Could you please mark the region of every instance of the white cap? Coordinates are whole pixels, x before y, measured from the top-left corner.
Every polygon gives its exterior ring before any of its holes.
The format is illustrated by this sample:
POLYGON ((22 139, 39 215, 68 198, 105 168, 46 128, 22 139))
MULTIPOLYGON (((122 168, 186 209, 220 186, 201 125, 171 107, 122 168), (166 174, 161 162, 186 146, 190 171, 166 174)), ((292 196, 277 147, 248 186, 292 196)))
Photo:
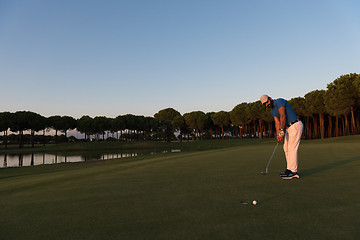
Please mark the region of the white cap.
POLYGON ((260 98, 261 103, 263 104, 267 102, 269 98, 269 96, 267 95, 262 95, 260 98))

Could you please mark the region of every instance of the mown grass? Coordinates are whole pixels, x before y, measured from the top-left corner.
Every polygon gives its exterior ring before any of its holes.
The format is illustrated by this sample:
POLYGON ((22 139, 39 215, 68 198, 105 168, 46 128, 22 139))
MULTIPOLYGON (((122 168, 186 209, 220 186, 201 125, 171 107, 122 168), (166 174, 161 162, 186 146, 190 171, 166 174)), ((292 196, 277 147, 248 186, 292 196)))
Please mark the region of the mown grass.
POLYGON ((0 169, 0 239, 211 239, 278 239, 286 237, 294 239, 359 239, 360 181, 356 175, 360 168, 360 135, 335 139, 302 141, 299 152, 301 179, 289 181, 280 180, 278 173, 286 166, 280 147, 275 154, 266 177, 260 174, 265 168, 275 144, 275 140, 260 140, 212 150, 194 151, 163 155, 142 156, 132 159, 103 161, 88 163, 64 164, 18 168, 0 169), (241 201, 251 201, 256 200, 260 203, 256 206, 241 204, 241 201))

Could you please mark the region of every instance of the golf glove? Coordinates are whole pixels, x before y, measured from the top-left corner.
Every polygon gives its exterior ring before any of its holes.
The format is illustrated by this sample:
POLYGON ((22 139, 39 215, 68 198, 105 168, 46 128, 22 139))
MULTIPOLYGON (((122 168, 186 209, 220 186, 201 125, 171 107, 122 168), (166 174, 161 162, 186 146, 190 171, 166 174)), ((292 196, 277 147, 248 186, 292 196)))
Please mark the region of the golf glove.
POLYGON ((280 129, 279 132, 278 136, 279 135, 281 137, 282 137, 286 134, 285 133, 283 129, 280 129))

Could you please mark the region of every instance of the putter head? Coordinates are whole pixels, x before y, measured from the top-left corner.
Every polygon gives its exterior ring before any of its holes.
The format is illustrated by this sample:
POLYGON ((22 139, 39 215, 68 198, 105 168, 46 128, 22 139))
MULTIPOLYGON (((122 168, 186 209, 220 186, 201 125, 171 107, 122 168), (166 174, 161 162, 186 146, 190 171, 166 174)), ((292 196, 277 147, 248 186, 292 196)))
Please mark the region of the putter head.
POLYGON ((267 175, 267 172, 263 172, 265 171, 261 172, 262 175, 267 175))

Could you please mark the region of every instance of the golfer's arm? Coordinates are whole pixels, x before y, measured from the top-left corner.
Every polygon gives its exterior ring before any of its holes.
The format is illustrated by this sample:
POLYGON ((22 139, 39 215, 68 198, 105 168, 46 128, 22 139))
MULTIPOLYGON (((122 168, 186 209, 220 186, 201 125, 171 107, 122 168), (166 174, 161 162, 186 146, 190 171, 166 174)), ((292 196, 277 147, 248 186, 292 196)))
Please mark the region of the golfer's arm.
POLYGON ((278 136, 280 127, 280 121, 278 117, 274 117, 275 123, 276 132, 276 136, 278 136))
POLYGON ((281 129, 285 130, 286 122, 286 120, 285 107, 281 107, 280 109, 279 107, 280 118, 279 129, 281 129))

